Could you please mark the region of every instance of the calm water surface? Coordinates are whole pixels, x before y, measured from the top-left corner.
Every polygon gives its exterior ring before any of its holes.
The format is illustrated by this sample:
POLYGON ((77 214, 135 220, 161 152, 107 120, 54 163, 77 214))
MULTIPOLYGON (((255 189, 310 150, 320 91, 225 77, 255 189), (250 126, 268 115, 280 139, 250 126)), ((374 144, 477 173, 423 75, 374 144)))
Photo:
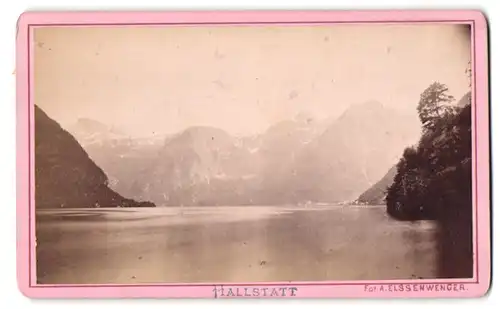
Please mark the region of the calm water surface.
POLYGON ((241 207, 178 207, 139 209, 62 209, 37 211, 36 231, 37 235, 37 270, 39 283, 53 284, 110 283, 227 282, 275 281, 356 280, 422 278, 436 278, 435 224, 425 221, 414 223, 395 221, 387 216, 384 207, 330 206, 302 208, 296 207, 245 206, 241 207))

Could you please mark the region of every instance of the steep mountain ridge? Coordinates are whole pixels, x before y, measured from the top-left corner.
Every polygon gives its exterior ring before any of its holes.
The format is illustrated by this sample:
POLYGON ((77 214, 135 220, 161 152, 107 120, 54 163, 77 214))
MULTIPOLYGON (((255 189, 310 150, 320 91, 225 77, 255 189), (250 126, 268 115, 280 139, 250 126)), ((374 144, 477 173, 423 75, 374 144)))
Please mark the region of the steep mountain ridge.
POLYGON ((35 104, 35 202, 37 208, 112 207, 132 207, 155 206, 149 202, 141 203, 123 197, 108 187, 108 178, 101 168, 95 164, 74 137, 53 120, 35 104))
POLYGON ((382 177, 379 181, 362 193, 356 201, 359 203, 373 205, 385 205, 385 199, 387 192, 387 190, 393 182, 395 176, 397 172, 397 168, 395 164, 387 173, 387 174, 382 177))

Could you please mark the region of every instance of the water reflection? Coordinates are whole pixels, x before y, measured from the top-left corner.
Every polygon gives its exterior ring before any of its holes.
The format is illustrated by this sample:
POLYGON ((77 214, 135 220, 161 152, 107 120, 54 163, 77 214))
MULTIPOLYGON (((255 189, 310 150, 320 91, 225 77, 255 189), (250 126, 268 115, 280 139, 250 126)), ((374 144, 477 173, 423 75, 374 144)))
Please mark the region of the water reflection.
POLYGON ((94 283, 219 282, 350 280, 421 278, 435 278, 436 274, 435 226, 429 222, 408 223, 395 221, 387 217, 384 207, 317 207, 305 209, 290 207, 263 207, 212 207, 190 208, 168 208, 128 210, 72 210, 39 212, 37 218, 37 246, 38 278, 40 283, 94 283))

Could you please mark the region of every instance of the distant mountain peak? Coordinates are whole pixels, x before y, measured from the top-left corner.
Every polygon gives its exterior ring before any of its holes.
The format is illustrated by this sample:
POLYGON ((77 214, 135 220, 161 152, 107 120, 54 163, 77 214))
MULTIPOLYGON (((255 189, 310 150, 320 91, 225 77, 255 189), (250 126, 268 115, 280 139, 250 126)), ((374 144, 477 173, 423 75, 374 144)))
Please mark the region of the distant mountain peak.
POLYGON ((357 119, 364 118, 375 119, 378 117, 375 115, 381 115, 386 114, 389 112, 397 112, 392 109, 387 107, 378 101, 374 100, 364 101, 365 102, 351 104, 340 116, 338 119, 350 119, 354 118, 357 119))
POLYGON ((103 123, 98 121, 91 118, 83 117, 79 117, 76 122, 79 124, 87 124, 104 125, 103 123))
POLYGON ((82 117, 78 118, 74 125, 82 129, 93 130, 97 130, 101 131, 110 129, 110 126, 107 125, 97 120, 91 118, 82 117))
POLYGON ((196 126, 192 126, 187 128, 182 132, 185 133, 191 133, 210 132, 214 132, 225 133, 225 131, 221 129, 215 127, 209 126, 198 125, 196 126))
POLYGON ((77 119, 73 126, 74 129, 86 131, 91 132, 103 132, 107 131, 115 133, 119 133, 123 134, 120 129, 116 128, 115 126, 109 125, 94 119, 82 117, 77 119))
POLYGON ((222 129, 214 127, 208 126, 191 126, 180 132, 177 136, 177 138, 192 138, 213 139, 211 140, 220 139, 229 139, 230 135, 222 129))
POLYGON ((101 142, 105 140, 109 140, 126 139, 130 136, 122 130, 111 125, 108 125, 97 120, 89 118, 82 117, 77 119, 73 125, 68 127, 68 131, 75 136, 80 143, 85 146, 97 142, 101 142))

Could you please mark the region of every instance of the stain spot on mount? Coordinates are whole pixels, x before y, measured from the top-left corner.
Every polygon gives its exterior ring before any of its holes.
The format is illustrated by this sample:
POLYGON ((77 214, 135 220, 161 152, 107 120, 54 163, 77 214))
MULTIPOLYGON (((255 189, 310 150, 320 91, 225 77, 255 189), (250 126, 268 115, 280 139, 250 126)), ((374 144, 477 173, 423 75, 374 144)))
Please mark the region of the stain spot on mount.
POLYGON ((225 57, 226 56, 222 53, 217 49, 216 49, 214 53, 214 57, 217 59, 224 59, 225 57))
POLYGON ((211 82, 219 87, 224 89, 225 87, 226 89, 226 86, 222 81, 218 80, 213 80, 215 81, 211 82))
POLYGON ((289 99, 291 100, 295 99, 298 95, 297 91, 294 90, 290 92, 289 95, 289 99))

